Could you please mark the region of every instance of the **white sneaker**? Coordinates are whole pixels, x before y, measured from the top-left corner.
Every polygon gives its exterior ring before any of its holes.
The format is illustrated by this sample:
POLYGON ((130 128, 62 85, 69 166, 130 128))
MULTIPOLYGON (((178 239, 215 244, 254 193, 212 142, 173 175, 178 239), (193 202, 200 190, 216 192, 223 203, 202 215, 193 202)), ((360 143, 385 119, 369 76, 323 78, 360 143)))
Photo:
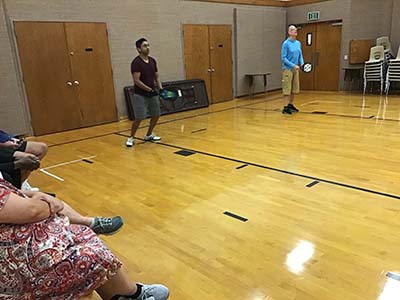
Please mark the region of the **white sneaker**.
MULTIPOLYGON (((135 299, 138 300, 168 300, 169 296, 169 289, 165 286, 160 284, 144 285, 140 283, 137 283, 137 285, 141 285, 141 291, 140 295, 136 298, 135 299)), ((116 296, 111 299, 125 300, 130 299, 134 299, 133 295, 131 296, 116 295, 116 296)))
POLYGON ((40 191, 39 188, 35 187, 33 187, 29 184, 27 180, 25 180, 22 184, 21 190, 36 192, 39 192, 40 191))
POLYGON ((126 142, 126 146, 129 147, 133 147, 134 145, 134 138, 133 137, 129 137, 126 142))
POLYGON ((150 285, 142 285, 142 291, 138 298, 136 299, 141 300, 167 300, 169 297, 169 291, 167 287, 163 285, 159 284, 154 284, 150 285))
POLYGON ((146 135, 144 138, 145 141, 160 141, 161 139, 162 138, 153 134, 152 134, 148 136, 146 135))

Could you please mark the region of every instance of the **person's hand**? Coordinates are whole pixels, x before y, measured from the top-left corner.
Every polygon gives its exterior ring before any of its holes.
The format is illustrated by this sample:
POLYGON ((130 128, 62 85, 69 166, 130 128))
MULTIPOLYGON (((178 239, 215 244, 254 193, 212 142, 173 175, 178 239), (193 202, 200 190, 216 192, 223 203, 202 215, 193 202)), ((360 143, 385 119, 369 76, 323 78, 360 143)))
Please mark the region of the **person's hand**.
POLYGON ((299 65, 297 65, 294 67, 294 71, 295 70, 297 71, 301 69, 299 65))
POLYGON ((19 169, 32 171, 38 169, 40 166, 40 162, 39 158, 32 154, 26 155, 27 154, 21 155, 16 153, 18 153, 17 151, 14 156, 16 159, 15 163, 14 161, 15 167, 17 169, 19 169))
POLYGON ((52 216, 60 212, 64 209, 64 203, 60 200, 47 194, 41 192, 23 191, 23 193, 31 199, 36 201, 38 200, 46 202, 49 206, 49 209, 52 216))
POLYGON ((17 149, 20 145, 19 143, 13 140, 10 140, 6 142, 0 144, 1 147, 6 148, 17 149))
POLYGON ((48 203, 50 210, 51 215, 54 215, 58 213, 64 209, 64 204, 60 199, 56 198, 44 193, 38 193, 37 195, 41 196, 40 197, 39 199, 47 203, 48 203))
POLYGON ((23 139, 16 138, 12 138, 12 141, 16 143, 17 145, 18 143, 18 147, 17 147, 18 149, 21 145, 22 147, 22 145, 24 141, 23 139))
POLYGON ((158 91, 154 89, 153 89, 149 92, 148 93, 148 97, 154 97, 159 95, 158 91))

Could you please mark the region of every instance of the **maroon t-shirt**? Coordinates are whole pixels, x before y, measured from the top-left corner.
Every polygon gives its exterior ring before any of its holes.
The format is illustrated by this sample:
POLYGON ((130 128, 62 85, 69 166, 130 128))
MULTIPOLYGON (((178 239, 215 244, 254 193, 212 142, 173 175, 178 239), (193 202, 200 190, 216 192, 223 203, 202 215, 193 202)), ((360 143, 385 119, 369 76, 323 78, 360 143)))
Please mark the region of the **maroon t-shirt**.
MULTIPOLYGON (((140 74, 140 79, 144 84, 153 89, 155 88, 156 72, 158 72, 156 60, 152 57, 148 57, 150 62, 146 63, 140 56, 138 56, 132 61, 131 66, 131 74, 139 72, 141 75, 140 74)), ((134 92, 136 93, 145 96, 149 93, 146 91, 136 86, 135 85, 134 92)))

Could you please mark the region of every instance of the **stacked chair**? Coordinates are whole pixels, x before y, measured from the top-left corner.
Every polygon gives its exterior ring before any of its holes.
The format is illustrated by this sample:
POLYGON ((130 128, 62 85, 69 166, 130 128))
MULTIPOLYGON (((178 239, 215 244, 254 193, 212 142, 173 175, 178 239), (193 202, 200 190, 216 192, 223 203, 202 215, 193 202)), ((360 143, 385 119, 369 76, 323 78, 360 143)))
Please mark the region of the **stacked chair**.
POLYGON ((396 59, 391 59, 388 64, 388 69, 386 77, 386 94, 388 94, 390 89, 390 86, 392 82, 399 82, 400 80, 400 46, 399 49, 396 59))
POLYGON ((377 38, 376 42, 376 46, 383 46, 384 48, 385 57, 386 61, 390 61, 389 60, 394 58, 392 54, 391 42, 390 41, 389 37, 385 36, 383 37, 381 37, 377 38))
POLYGON ((384 46, 376 46, 371 48, 370 53, 370 59, 365 62, 364 73, 364 94, 366 93, 368 82, 380 82, 381 90, 381 95, 383 92, 385 80, 385 67, 386 63, 384 46))

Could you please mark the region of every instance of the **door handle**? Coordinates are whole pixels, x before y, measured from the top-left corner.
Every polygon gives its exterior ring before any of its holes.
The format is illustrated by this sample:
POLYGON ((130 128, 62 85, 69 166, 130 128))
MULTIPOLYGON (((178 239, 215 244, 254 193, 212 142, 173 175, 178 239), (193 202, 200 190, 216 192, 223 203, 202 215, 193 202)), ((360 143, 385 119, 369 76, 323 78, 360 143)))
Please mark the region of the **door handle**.
POLYGON ((72 86, 74 84, 70 81, 68 81, 65 83, 69 86, 72 86))
POLYGON ((215 72, 215 69, 211 69, 211 72, 215 72))
POLYGON ((210 69, 206 70, 210 73, 213 71, 210 69))
POLYGON ((80 85, 79 81, 75 80, 73 83, 78 86, 80 85))

